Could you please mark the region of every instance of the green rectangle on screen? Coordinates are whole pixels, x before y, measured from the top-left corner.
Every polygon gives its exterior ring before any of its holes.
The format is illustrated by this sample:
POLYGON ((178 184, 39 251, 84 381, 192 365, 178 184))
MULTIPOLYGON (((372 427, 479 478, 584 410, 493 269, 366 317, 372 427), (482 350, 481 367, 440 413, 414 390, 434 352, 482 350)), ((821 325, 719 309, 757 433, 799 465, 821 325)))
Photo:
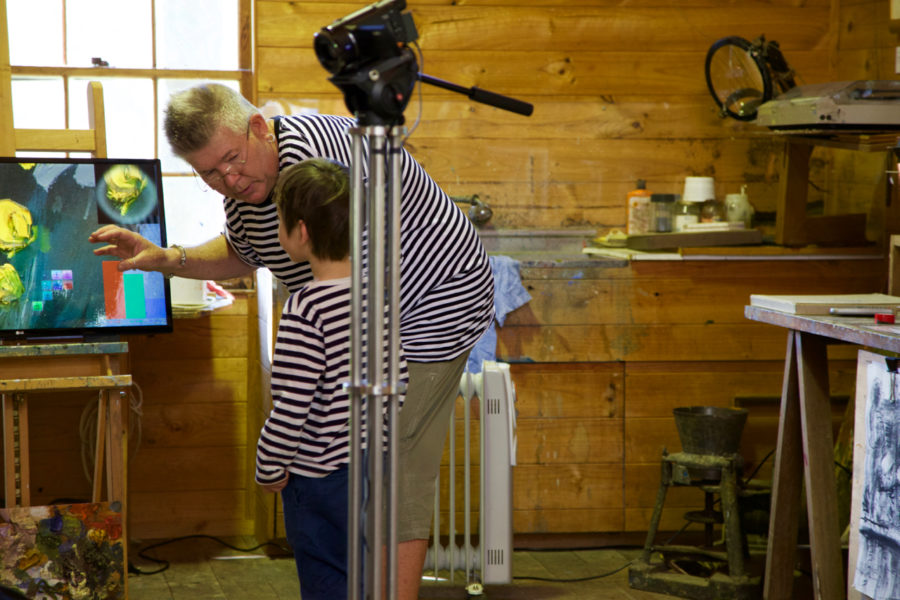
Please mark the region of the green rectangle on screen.
POLYGON ((146 307, 144 285, 144 276, 140 273, 123 273, 123 282, 125 302, 125 315, 127 319, 141 319, 146 318, 146 307))

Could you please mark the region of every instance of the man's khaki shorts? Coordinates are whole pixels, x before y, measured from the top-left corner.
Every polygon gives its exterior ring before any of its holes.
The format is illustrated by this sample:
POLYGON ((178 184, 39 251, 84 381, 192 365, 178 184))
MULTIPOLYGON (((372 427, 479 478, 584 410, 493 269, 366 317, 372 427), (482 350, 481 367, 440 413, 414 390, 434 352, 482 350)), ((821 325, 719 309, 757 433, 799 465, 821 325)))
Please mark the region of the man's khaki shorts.
POLYGON ((418 362, 408 361, 409 385, 403 407, 400 411, 400 444, 398 478, 397 525, 399 542, 429 538, 434 506, 435 482, 448 432, 449 422, 459 391, 459 383, 469 352, 454 359, 441 362, 418 362))

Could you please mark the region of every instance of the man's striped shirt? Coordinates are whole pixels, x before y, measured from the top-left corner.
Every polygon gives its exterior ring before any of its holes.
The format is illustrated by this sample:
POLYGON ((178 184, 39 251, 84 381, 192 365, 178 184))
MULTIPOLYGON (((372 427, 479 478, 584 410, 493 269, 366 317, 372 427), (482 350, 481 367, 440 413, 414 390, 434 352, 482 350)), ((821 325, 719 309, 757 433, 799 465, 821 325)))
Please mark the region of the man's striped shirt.
MULTIPOLYGON (((401 160, 402 191, 401 196, 400 333, 407 359, 424 362, 450 360, 473 346, 493 320, 493 282, 488 257, 472 224, 415 160, 403 149, 401 160)), ((266 267, 293 292, 312 278, 307 263, 293 263, 278 243, 277 209, 270 198, 257 206, 226 197, 225 202, 227 240, 242 259, 253 267, 266 267)), ((352 157, 351 138, 347 130, 357 124, 351 118, 325 115, 304 115, 275 118, 280 169, 312 157, 325 157, 349 165, 352 157)), ((364 173, 368 177, 368 148, 366 143, 364 173)))

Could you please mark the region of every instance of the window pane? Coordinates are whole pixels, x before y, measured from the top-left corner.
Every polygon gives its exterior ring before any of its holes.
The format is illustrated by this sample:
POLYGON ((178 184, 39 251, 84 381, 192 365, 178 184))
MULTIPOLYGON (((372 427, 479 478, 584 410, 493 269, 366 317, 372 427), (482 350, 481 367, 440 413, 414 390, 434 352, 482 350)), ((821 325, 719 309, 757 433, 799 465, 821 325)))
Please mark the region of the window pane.
POLYGON ((71 127, 77 129, 88 129, 87 89, 89 80, 99 80, 103 87, 107 142, 107 152, 110 157, 137 158, 155 158, 154 142, 155 126, 153 119, 154 110, 153 99, 153 85, 151 79, 124 78, 71 78, 69 92, 71 127))
MULTIPOLYGON (((159 142, 158 155, 162 162, 162 168, 164 173, 191 173, 192 169, 188 163, 173 154, 168 143, 163 127, 164 123, 164 112, 171 95, 177 92, 201 83, 208 83, 210 80, 160 79, 158 83, 159 103, 159 142)), ((220 83, 239 91, 239 84, 235 81, 216 81, 220 83)))
POLYGON ((71 0, 67 0, 66 18, 67 24, 67 64, 74 66, 90 66, 93 57, 100 57, 112 67, 131 68, 152 68, 151 4, 149 0, 71 0))
POLYGON ((10 64, 20 66, 58 66, 63 64, 62 29, 62 0, 31 0, 27 1, 6 1, 8 22, 9 40, 10 64))
POLYGON ((192 176, 177 176, 175 177, 164 177, 164 208, 168 242, 191 246, 200 244, 219 235, 224 229, 225 220, 222 195, 209 189, 200 179, 192 176))
POLYGON ((62 78, 30 78, 16 78, 12 80, 12 91, 14 127, 30 129, 66 129, 65 116, 65 103, 63 82, 62 78))
POLYGON ((233 70, 238 68, 238 0, 231 0, 156 0, 157 28, 157 68, 233 70))

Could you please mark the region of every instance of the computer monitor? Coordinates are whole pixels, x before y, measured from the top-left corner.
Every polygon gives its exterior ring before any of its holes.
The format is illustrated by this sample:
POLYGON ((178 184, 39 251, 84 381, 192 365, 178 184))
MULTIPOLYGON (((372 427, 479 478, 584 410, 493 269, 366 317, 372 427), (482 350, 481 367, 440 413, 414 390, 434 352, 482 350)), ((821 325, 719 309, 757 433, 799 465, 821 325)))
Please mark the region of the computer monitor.
POLYGON ((168 280, 160 273, 135 270, 119 272, 117 258, 96 256, 88 239, 91 232, 106 224, 114 224, 137 232, 165 248, 166 240, 161 169, 158 159, 42 158, 0 157, 0 339, 90 338, 172 331, 172 312, 168 280))

